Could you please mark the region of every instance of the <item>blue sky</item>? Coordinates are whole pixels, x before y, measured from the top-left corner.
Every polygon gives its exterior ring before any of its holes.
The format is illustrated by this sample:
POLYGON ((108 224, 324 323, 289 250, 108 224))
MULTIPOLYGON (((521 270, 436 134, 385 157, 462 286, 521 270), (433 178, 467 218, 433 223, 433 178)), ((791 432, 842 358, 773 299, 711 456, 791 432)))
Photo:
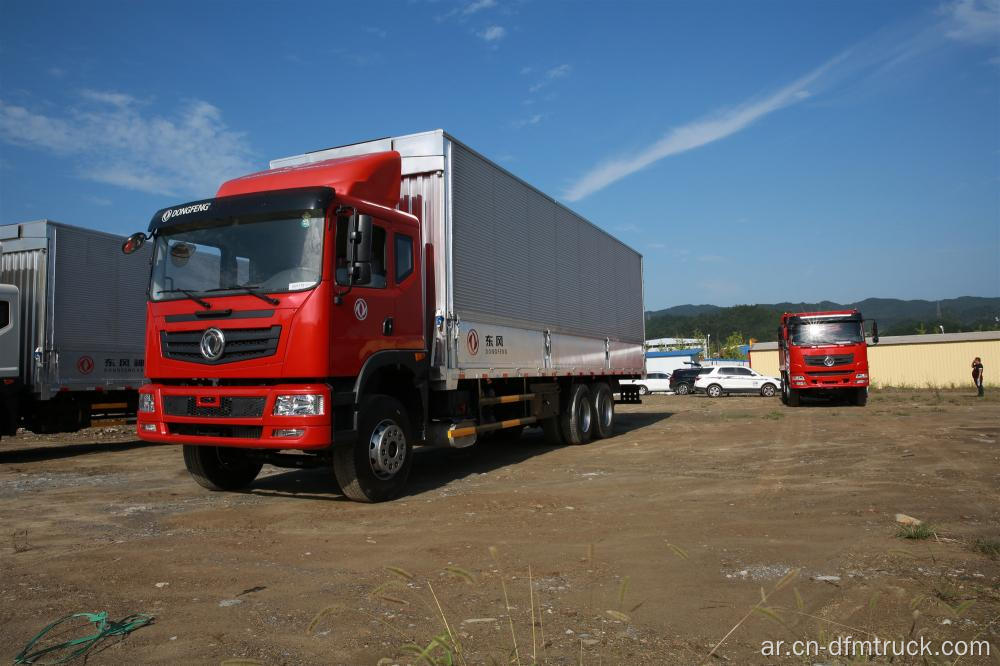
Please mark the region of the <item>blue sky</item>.
POLYGON ((1000 0, 841 2, 558 2, 499 0, 380 2, 0 2, 0 224, 44 218, 121 233, 145 228, 152 211, 170 204, 210 196, 223 179, 264 168, 271 158, 372 138, 441 127, 639 249, 645 256, 646 307, 653 310, 683 303, 737 303, 1000 295, 1000 0))

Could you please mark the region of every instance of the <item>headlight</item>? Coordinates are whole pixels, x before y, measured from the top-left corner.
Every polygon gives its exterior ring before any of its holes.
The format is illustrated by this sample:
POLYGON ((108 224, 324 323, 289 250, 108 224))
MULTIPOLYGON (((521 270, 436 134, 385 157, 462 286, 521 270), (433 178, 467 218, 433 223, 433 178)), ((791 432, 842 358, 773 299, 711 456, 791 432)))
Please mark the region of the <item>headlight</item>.
POLYGON ((792 381, 796 381, 800 382, 805 381, 805 377, 801 375, 794 375, 796 376, 792 376, 792 381))
POLYGON ((855 377, 857 378, 855 379, 865 379, 867 378, 867 374, 865 373, 857 373, 855 377))
POLYGON ((150 413, 155 412, 155 401, 153 393, 140 393, 138 407, 139 412, 150 413))
POLYGON ((324 401, 322 395, 312 394, 306 394, 304 395, 280 395, 276 398, 273 414, 279 416, 309 416, 322 415, 324 412, 324 401))

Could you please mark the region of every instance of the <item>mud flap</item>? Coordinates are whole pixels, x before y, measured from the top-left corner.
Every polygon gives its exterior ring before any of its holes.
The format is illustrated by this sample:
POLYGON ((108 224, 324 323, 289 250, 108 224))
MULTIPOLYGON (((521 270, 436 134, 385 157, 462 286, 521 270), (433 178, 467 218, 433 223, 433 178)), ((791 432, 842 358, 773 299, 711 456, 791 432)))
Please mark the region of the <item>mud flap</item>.
POLYGON ((635 385, 620 385, 620 399, 615 400, 615 404, 642 404, 639 391, 639 386, 635 385))

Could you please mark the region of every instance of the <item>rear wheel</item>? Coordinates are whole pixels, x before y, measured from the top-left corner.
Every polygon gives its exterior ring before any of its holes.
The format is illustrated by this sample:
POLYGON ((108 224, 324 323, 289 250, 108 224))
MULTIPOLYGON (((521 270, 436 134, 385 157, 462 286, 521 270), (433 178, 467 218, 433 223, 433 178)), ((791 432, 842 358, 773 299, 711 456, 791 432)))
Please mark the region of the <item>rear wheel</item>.
POLYGON ((675 392, 678 395, 687 395, 692 391, 687 383, 682 383, 677 385, 675 392))
POLYGON ((391 499, 399 495, 406 483, 412 464, 412 445, 409 420, 403 406, 394 398, 383 395, 372 395, 363 400, 359 408, 358 438, 354 445, 334 447, 334 473, 343 493, 352 500, 364 502, 379 502, 391 499))
POLYGON ((591 405, 590 392, 585 384, 574 384, 570 389, 565 409, 560 416, 560 427, 565 443, 575 445, 584 444, 590 441, 593 433, 593 411, 591 405))
POLYGON ((722 387, 718 384, 712 384, 707 387, 706 392, 709 397, 713 398, 717 398, 723 396, 723 391, 722 387))
POLYGON ((591 407, 593 411, 593 438, 604 438, 611 437, 613 433, 615 412, 613 395, 608 385, 604 383, 595 383, 591 389, 591 407))
POLYGON ((773 397, 776 392, 776 387, 772 384, 768 383, 763 385, 761 389, 761 395, 765 397, 773 397))
POLYGON ((644 385, 639 385, 638 390, 639 394, 642 395, 646 395, 649 393, 649 389, 644 385))
POLYGON ((183 445, 183 454, 185 465, 194 480, 204 488, 215 491, 243 489, 253 482, 263 466, 262 462, 252 460, 243 448, 183 445))

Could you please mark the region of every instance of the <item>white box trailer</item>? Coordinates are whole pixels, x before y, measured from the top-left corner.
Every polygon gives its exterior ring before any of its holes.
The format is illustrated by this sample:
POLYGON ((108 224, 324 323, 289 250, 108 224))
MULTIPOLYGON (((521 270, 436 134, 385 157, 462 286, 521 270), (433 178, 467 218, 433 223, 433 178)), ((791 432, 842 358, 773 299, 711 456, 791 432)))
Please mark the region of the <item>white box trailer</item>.
POLYGON ((421 218, 424 238, 434 247, 434 294, 430 295, 436 318, 432 359, 432 378, 440 389, 455 389, 459 380, 551 376, 641 376, 644 371, 644 325, 642 255, 563 205, 439 129, 327 149, 270 161, 271 168, 293 167, 337 158, 396 150, 402 156, 401 208, 421 218))
POLYGON ((143 254, 145 261, 121 255, 121 236, 44 220, 0 226, 0 316, 0 324, 0 361, 4 369, 3 392, 4 409, 0 411, 0 433, 13 434, 18 424, 38 432, 73 431, 88 424, 92 410, 119 413, 134 412, 138 387, 144 383, 145 306, 150 254, 148 247, 143 254))

